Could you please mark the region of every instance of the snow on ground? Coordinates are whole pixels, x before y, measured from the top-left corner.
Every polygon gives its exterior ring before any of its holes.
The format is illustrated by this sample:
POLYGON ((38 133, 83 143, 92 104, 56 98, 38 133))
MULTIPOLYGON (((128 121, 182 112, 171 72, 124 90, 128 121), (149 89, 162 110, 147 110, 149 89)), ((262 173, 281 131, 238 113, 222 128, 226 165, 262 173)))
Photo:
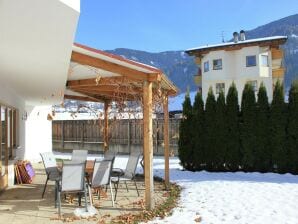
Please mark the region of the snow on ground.
MULTIPOLYGON (((272 223, 285 224, 298 224, 298 213, 296 208, 298 201, 298 176, 287 174, 282 175, 270 173, 265 174, 257 173, 245 173, 241 172, 231 173, 222 173, 196 172, 182 171, 177 158, 170 159, 170 177, 172 182, 176 182, 183 188, 178 207, 174 209, 172 216, 166 218, 162 220, 157 219, 150 222, 151 224, 160 223, 196 223, 194 219, 201 215, 203 224, 211 223, 216 224, 231 224, 235 223, 262 224, 272 223)), ((154 157, 154 174, 163 177, 164 173, 164 161, 162 157, 154 157)), ((127 156, 118 156, 115 161, 115 166, 125 168, 127 160, 127 156)), ((70 158, 70 154, 62 157, 70 158)), ((61 154, 56 156, 61 158, 61 154)), ((96 157, 90 157, 91 160, 96 157)))

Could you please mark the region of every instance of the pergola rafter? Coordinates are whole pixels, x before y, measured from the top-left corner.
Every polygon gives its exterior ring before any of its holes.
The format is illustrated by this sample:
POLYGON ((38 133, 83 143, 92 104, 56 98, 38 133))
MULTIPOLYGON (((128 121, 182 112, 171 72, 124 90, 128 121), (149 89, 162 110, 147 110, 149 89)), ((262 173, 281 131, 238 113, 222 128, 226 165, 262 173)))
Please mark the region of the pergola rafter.
POLYGON ((167 187, 169 182, 169 138, 168 97, 177 93, 177 89, 171 81, 164 75, 162 71, 154 67, 146 65, 98 50, 81 45, 75 43, 71 57, 71 61, 77 65, 86 66, 90 68, 90 74, 87 75, 79 73, 83 70, 78 70, 77 66, 70 67, 70 73, 75 73, 75 76, 70 75, 65 88, 71 92, 66 94, 64 98, 98 102, 104 102, 104 150, 108 150, 109 146, 108 139, 108 112, 111 102, 117 102, 136 101, 141 102, 143 109, 143 121, 144 145, 143 145, 145 184, 145 203, 147 209, 152 209, 154 206, 153 194, 154 196, 153 173, 153 140, 152 117, 154 104, 158 103, 163 107, 165 122, 164 126, 165 140, 165 181, 167 187))

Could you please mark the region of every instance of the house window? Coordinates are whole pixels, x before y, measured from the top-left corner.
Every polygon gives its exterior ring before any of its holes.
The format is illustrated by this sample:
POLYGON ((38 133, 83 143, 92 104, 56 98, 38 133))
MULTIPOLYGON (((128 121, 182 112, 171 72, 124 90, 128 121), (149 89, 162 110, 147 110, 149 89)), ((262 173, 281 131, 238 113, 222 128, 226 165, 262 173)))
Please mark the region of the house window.
POLYGON ((205 61, 207 62, 204 62, 204 72, 208 72, 209 70, 209 61, 205 61))
POLYGON ((246 67, 256 66, 256 56, 254 55, 250 56, 246 56, 246 67))
POLYGON ((221 70, 222 68, 222 59, 215 59, 217 60, 213 60, 213 70, 221 70))
POLYGON ((0 177, 6 175, 7 171, 8 158, 9 159, 13 159, 14 154, 13 150, 18 144, 18 110, 8 106, 0 104, 0 158, 0 177))
POLYGON ((261 65, 264 66, 268 67, 269 66, 268 57, 267 55, 261 55, 261 65))
POLYGON ((257 81, 255 80, 253 81, 248 81, 247 83, 251 85, 255 93, 256 92, 258 91, 257 81))
POLYGON ((225 92, 225 83, 216 83, 216 94, 218 94, 222 91, 224 94, 225 92))

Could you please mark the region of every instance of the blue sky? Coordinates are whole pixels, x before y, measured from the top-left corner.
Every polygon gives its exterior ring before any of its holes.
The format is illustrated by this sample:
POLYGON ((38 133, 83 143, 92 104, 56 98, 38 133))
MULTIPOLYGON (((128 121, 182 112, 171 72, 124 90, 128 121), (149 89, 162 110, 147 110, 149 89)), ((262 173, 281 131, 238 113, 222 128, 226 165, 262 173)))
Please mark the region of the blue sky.
POLYGON ((126 48, 156 52, 172 50, 183 50, 202 45, 221 42, 221 34, 223 30, 226 39, 230 39, 233 31, 238 31, 242 29, 249 30, 278 19, 298 13, 298 0, 81 0, 81 13, 75 40, 76 42, 100 49, 107 50, 118 48, 126 48))

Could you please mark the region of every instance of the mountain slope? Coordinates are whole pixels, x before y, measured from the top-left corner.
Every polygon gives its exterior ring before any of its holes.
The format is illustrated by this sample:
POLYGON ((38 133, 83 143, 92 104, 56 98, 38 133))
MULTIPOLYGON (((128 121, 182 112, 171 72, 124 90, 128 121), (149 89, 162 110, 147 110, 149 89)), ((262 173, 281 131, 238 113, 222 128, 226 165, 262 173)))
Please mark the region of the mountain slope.
MULTIPOLYGON (((106 51, 115 54, 120 55, 128 59, 134 60, 157 67, 163 70, 173 82, 177 85, 181 92, 185 92, 188 87, 193 91, 197 89, 193 81, 193 77, 197 72, 197 68, 192 57, 190 57, 182 51, 171 51, 156 53, 120 48, 117 49, 106 51)), ((289 37, 287 42, 284 46, 285 54, 285 65, 286 69, 285 80, 285 84, 287 88, 290 86, 291 81, 298 78, 298 14, 296 14, 264 25, 252 30, 246 31, 246 35, 247 39, 278 35, 285 35, 289 37)))
POLYGON ((246 35, 248 39, 264 37, 268 36, 283 35, 288 36, 288 40, 284 46, 283 45, 284 51, 284 61, 286 70, 285 79, 285 84, 287 89, 293 80, 298 78, 298 13, 267 24, 246 32, 246 35))
POLYGON ((162 69, 167 76, 176 84, 181 92, 185 92, 188 87, 193 90, 196 88, 193 81, 193 77, 197 72, 197 68, 193 61, 193 57, 189 56, 182 51, 171 51, 156 53, 151 53, 143 51, 134 50, 130 49, 119 48, 114 50, 108 50, 108 52, 119 55, 125 58, 133 60, 153 66, 162 69))

